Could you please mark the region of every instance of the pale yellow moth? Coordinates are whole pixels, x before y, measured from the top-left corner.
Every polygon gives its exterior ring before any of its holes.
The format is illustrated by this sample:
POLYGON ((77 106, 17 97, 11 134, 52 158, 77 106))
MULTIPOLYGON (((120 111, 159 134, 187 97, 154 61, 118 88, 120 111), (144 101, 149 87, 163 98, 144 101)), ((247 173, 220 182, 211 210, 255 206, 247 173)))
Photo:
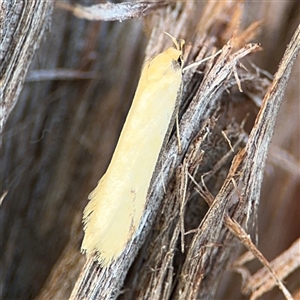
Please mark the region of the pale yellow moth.
POLYGON ((173 126, 181 93, 182 75, 182 49, 184 41, 175 39, 171 37, 176 47, 168 49, 147 62, 142 72, 134 98, 110 163, 106 172, 95 189, 89 196, 90 201, 84 211, 83 221, 85 234, 82 245, 82 251, 88 255, 96 254, 100 264, 105 267, 119 256, 138 228, 145 207, 149 186, 154 175, 159 156, 173 126))

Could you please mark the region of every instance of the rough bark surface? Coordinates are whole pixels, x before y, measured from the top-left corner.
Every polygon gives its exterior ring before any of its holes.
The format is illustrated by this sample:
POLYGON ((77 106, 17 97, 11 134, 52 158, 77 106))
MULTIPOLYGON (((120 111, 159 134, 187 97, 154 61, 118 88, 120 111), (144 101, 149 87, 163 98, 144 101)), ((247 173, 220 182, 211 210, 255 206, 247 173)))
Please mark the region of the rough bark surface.
POLYGON ((9 114, 15 105, 23 86, 26 74, 35 53, 41 42, 41 40, 45 32, 49 27, 53 3, 52 1, 38 1, 34 0, 28 2, 20 0, 15 0, 11 1, 5 0, 0 3, 0 11, 1 15, 0 24, 1 47, 0 58, 0 95, 1 99, 0 120, 0 133, 2 133, 3 127, 9 114))

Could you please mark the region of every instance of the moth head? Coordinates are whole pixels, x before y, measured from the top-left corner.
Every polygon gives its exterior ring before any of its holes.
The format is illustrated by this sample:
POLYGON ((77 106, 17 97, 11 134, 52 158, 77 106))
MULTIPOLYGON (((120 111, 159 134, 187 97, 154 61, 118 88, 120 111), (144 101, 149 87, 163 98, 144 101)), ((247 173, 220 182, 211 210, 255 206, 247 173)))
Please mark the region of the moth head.
POLYGON ((179 65, 182 70, 183 62, 184 64, 183 55, 183 50, 185 43, 186 42, 182 39, 177 39, 170 34, 166 32, 163 32, 171 38, 176 48, 177 52, 174 51, 174 67, 179 65))
POLYGON ((148 80, 162 80, 163 77, 167 80, 176 73, 182 73, 183 63, 183 59, 182 59, 184 40, 178 40, 171 36, 172 35, 166 34, 170 36, 175 46, 176 47, 171 47, 149 60, 145 67, 147 71, 147 76, 146 74, 148 80))

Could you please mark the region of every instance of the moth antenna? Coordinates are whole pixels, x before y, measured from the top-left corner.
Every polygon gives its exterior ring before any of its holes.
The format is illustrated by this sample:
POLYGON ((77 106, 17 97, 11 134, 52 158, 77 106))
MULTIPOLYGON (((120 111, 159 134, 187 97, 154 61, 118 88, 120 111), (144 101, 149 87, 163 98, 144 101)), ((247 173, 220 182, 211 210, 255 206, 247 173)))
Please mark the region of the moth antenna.
POLYGON ((174 44, 175 45, 177 50, 182 51, 183 49, 183 45, 184 47, 185 41, 182 39, 177 39, 170 34, 164 31, 163 33, 164 33, 169 36, 172 40, 174 44))

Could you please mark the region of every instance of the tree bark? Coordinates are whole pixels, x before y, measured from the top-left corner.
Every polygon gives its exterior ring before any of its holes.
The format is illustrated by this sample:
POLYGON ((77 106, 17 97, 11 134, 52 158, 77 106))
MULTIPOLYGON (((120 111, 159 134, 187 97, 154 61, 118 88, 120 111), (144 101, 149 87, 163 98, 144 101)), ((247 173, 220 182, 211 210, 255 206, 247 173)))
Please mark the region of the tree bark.
POLYGON ((0 95, 1 99, 0 122, 0 133, 2 133, 3 128, 8 116, 15 105, 23 86, 26 75, 34 54, 39 47, 42 38, 46 30, 49 29, 50 21, 53 5, 53 1, 31 1, 27 2, 19 0, 10 1, 4 0, 1 4, 1 46, 0 69, 0 95))

